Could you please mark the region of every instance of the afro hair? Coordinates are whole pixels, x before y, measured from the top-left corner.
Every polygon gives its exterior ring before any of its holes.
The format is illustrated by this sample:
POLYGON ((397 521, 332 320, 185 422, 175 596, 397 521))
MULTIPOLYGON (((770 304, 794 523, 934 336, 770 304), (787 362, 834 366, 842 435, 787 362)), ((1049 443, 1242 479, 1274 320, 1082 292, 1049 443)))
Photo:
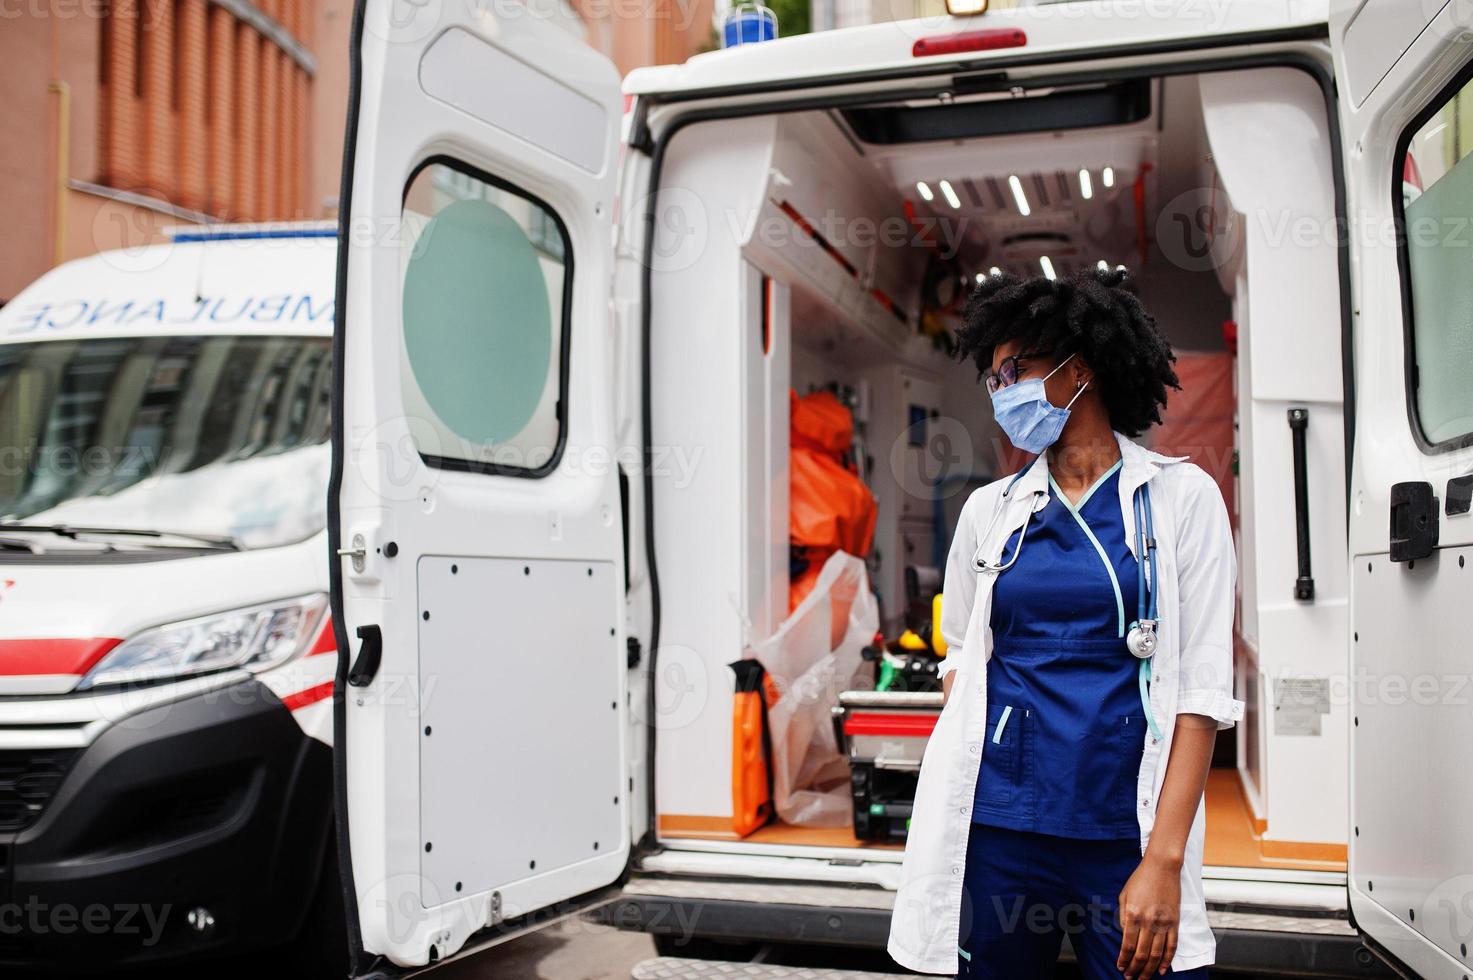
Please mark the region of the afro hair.
POLYGON ((1180 390, 1172 349, 1135 294, 1130 279, 1123 269, 1104 271, 1092 268, 1057 281, 1041 276, 1022 280, 1006 274, 984 278, 969 297, 957 335, 957 357, 974 361, 981 375, 990 370, 996 347, 1017 340, 1023 351, 1050 351, 1057 363, 1076 352, 1095 373, 1111 427, 1133 437, 1161 420, 1160 410, 1166 405, 1168 387, 1180 390))

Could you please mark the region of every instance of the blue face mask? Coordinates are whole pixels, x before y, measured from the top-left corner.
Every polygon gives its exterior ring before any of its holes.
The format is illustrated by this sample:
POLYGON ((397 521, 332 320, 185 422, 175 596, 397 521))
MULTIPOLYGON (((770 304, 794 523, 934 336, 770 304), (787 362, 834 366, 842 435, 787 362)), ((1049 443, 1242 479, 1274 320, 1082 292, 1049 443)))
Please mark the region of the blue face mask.
POLYGON ((995 392, 991 396, 996 420, 1014 446, 1031 454, 1041 454, 1057 440, 1070 414, 1070 407, 1088 385, 1081 386, 1065 407, 1059 408, 1052 405, 1045 393, 1044 382, 1076 355, 1072 354, 1041 379, 1035 378, 1016 382, 995 392))

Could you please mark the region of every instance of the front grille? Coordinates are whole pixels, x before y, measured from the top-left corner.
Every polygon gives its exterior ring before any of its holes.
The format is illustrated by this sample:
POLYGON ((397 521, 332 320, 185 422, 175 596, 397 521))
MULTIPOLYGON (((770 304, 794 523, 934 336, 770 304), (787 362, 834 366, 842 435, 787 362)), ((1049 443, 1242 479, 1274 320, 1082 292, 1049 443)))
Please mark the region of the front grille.
POLYGON ((37 821, 60 785, 76 754, 76 749, 46 749, 42 750, 0 750, 0 832, 18 832, 26 829, 37 821))

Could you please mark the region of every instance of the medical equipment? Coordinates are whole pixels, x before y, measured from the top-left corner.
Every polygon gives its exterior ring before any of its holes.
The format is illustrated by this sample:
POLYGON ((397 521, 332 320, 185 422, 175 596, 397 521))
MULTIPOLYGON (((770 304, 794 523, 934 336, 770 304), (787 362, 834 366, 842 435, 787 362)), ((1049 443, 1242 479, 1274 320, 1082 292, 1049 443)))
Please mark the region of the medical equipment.
POLYGON ((1156 548, 1148 487, 1143 485, 1134 492, 1133 504, 1136 526, 1138 569, 1138 618, 1130 624, 1126 646, 1135 657, 1147 659, 1154 655, 1157 644, 1156 628, 1158 615, 1156 579, 1156 548))
MULTIPOLYGON (((1158 571, 1153 519, 1148 486, 1142 484, 1133 494, 1133 511, 1135 519, 1138 595, 1138 616, 1128 627, 1126 642, 1127 649, 1140 660, 1139 682, 1142 702, 1151 734, 1158 739, 1161 734, 1150 708, 1149 683, 1151 676, 1151 662, 1158 645, 1157 626, 1159 622, 1157 579, 1158 571)), ((1035 500, 1022 526, 1012 555, 1006 560, 991 561, 979 551, 974 556, 974 567, 977 571, 999 574, 1012 567, 1018 560, 1038 496, 1045 495, 1045 490, 1034 491, 1035 500)), ((1018 481, 1027 472, 1027 468, 1017 473, 1004 489, 1000 500, 979 540, 984 542, 988 540, 1018 481)))
MULTIPOLYGON (((1029 521, 1025 520, 1023 527, 1011 558, 1005 562, 999 561, 995 562, 985 557, 980 549, 974 556, 974 567, 976 571, 998 574, 1012 567, 1020 554, 1029 521)), ((986 526, 978 538, 980 542, 988 541, 997 522, 1006 506, 1017 483, 1027 471, 1026 468, 1015 475, 1003 491, 1000 500, 986 526)), ((1039 497, 1046 494, 1045 489, 1033 492, 1034 501, 1029 510, 1030 517, 1039 497)))
MULTIPOLYGON (((1138 618, 1129 625, 1126 645, 1134 656, 1145 660, 1153 656, 1157 645, 1156 628, 1158 621, 1156 545, 1148 486, 1143 485, 1136 489, 1133 499, 1136 530, 1138 569, 1138 618)), ((1020 556, 1030 519, 1038 497, 1047 494, 1045 490, 1034 491, 1035 502, 1019 533, 1019 539, 1007 561, 991 561, 979 550, 974 556, 974 567, 977 571, 998 574, 1012 567, 1020 556)), ((1001 498, 979 540, 984 542, 988 540, 1018 480, 1027 472, 1026 468, 1019 472, 1002 492, 1001 498)))
POLYGON ((995 420, 1015 447, 1029 453, 1040 454, 1058 439, 1069 417, 1072 405, 1088 387, 1088 382, 1081 384, 1065 406, 1060 409, 1051 403, 1045 391, 1045 382, 1077 355, 1071 354, 1058 364, 1045 377, 1022 380, 993 389, 991 378, 989 384, 995 420))
POLYGON ((1158 600, 1156 546, 1149 489, 1145 484, 1137 488, 1133 498, 1136 532, 1138 568, 1138 617, 1130 626, 1127 637, 1127 649, 1140 660, 1138 679, 1141 700, 1151 736, 1159 740, 1162 736, 1150 706, 1149 688, 1152 672, 1152 660, 1157 647, 1158 600))
POLYGON ((921 761, 928 741, 945 703, 942 692, 879 692, 855 690, 842 692, 832 714, 836 742, 850 763, 854 834, 859 840, 903 842, 908 831, 921 761))

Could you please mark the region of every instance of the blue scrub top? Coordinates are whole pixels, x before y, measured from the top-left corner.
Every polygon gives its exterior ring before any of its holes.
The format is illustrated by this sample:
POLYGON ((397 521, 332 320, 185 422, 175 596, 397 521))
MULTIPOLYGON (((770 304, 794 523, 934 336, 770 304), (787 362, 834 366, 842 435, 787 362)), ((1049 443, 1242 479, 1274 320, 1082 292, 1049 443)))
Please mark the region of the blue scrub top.
MULTIPOLYGON (((1120 503, 1118 462, 1074 505, 1050 478, 1050 502, 1031 517, 1016 564, 999 575, 992 592, 993 652, 987 666, 987 728, 972 817, 976 823, 1080 839, 1138 838, 1139 832, 1134 803, 1137 777, 1147 731, 1138 684, 1138 662, 1125 645, 1125 634, 1137 611, 1137 561, 1127 546, 1120 503)), ((1016 531, 1003 552, 1005 561, 1019 545, 1016 531)))

